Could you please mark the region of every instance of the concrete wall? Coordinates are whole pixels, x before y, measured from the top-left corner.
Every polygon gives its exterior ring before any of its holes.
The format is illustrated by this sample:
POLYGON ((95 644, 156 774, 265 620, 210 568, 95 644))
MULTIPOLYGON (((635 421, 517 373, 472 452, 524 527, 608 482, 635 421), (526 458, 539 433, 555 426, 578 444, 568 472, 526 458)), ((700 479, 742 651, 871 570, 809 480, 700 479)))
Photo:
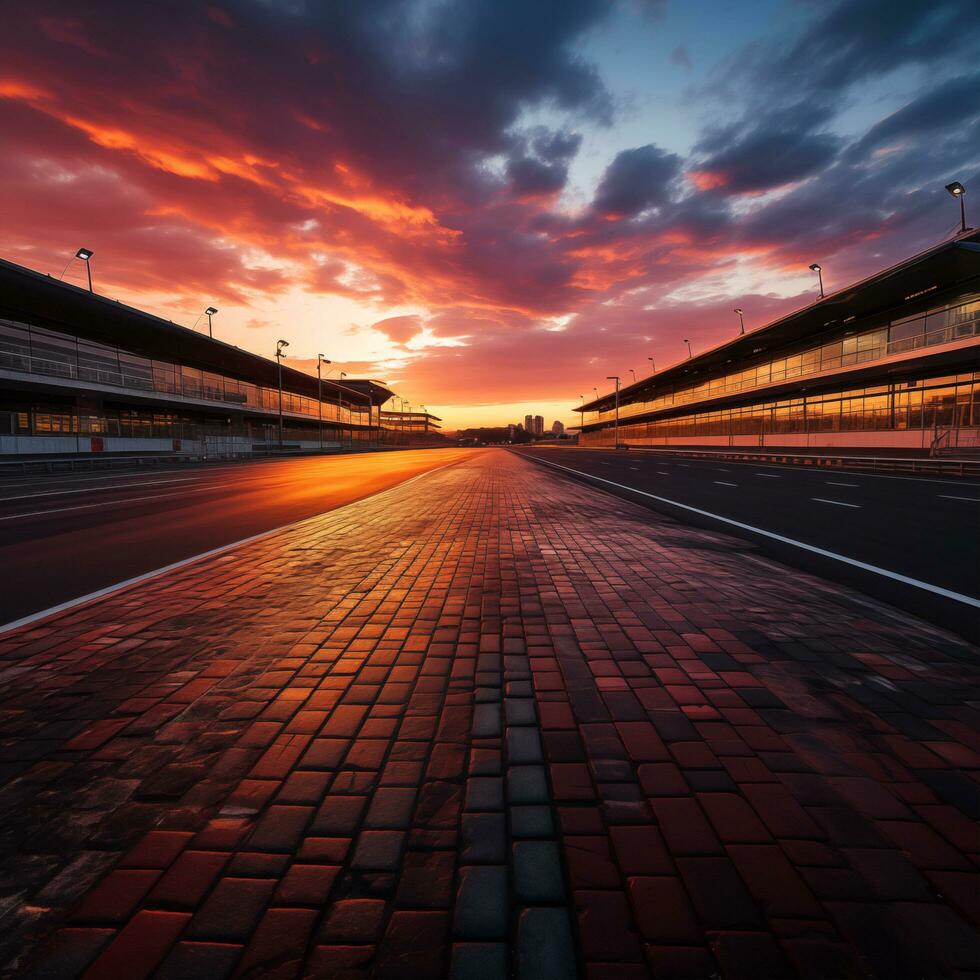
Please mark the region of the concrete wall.
MULTIPOLYGON (((60 456, 115 454, 121 453, 205 456, 246 455, 253 453, 257 445, 274 452, 278 446, 276 441, 263 444, 245 436, 208 436, 203 440, 151 438, 93 437, 89 436, 0 436, 0 459, 27 455, 60 456)), ((287 440, 288 446, 308 450, 320 449, 319 440, 287 440)), ((326 450, 346 449, 347 443, 325 441, 322 446, 326 450)))

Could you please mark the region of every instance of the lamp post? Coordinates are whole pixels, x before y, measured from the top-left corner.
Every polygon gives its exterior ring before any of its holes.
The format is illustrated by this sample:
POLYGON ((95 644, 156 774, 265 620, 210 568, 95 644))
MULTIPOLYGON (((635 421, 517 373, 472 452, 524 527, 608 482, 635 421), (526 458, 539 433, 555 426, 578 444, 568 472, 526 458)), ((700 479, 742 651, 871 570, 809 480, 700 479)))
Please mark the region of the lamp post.
POLYGON ((633 369, 629 369, 633 379, 633 382, 635 385, 636 381, 636 375, 634 370, 633 369))
POLYGON ((68 262, 59 279, 63 279, 68 268, 75 259, 80 259, 85 263, 87 272, 88 286, 90 292, 94 292, 93 288, 90 264, 90 260, 94 253, 91 249, 80 247, 68 262))
POLYGON ((206 310, 202 312, 194 322, 192 330, 196 328, 202 316, 208 316, 208 323, 209 337, 213 337, 211 317, 219 311, 211 305, 206 310))
POLYGON ((654 357, 650 356, 646 357, 651 363, 652 369, 652 371, 655 375, 656 371, 656 368, 655 361, 654 357))
POLYGON ((965 215, 965 206, 964 202, 965 188, 959 181, 954 181, 944 187, 950 194, 950 195, 959 200, 961 216, 961 233, 967 230, 965 215))
POLYGON ((683 339, 688 348, 689 355, 689 359, 693 359, 693 352, 691 347, 691 343, 689 339, 683 339))
POLYGON ((318 417, 319 439, 319 446, 321 453, 323 450, 323 429, 322 406, 322 386, 321 365, 324 363, 331 364, 332 362, 324 357, 322 353, 317 353, 317 360, 318 398, 318 417))
POLYGON ((825 298, 824 288, 822 281, 822 268, 818 263, 814 263, 809 266, 809 270, 816 272, 818 276, 819 289, 821 298, 825 298))
MULTIPOLYGON (((340 390, 338 390, 338 422, 340 422, 342 413, 342 396, 340 390)), ((348 427, 349 431, 349 448, 353 450, 353 429, 352 418, 348 427)), ((347 373, 341 370, 340 377, 341 383, 345 377, 346 379, 347 373)))
POLYGON ((740 336, 745 334, 744 320, 743 311, 741 308, 735 308, 734 313, 738 315, 740 322, 740 336))
POLYGON ((281 453, 283 446, 283 417, 282 396, 283 392, 282 379, 282 360, 285 356, 282 350, 290 345, 286 340, 278 339, 275 355, 277 360, 278 376, 278 417, 279 449, 281 453))
POLYGON ((579 399, 581 407, 580 410, 580 439, 584 432, 584 395, 579 395, 579 399))
POLYGON ((614 450, 618 448, 619 403, 620 376, 607 376, 607 380, 615 380, 615 406, 614 429, 614 450))

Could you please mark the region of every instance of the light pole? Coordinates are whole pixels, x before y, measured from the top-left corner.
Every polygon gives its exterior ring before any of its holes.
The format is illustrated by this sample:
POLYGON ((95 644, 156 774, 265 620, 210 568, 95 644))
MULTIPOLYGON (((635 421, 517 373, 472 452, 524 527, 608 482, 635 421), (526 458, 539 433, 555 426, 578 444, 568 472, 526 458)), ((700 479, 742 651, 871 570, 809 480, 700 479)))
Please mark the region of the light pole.
POLYGON ((745 334, 744 320, 743 311, 741 308, 735 308, 734 311, 738 316, 740 321, 740 336, 745 334))
POLYGON ((332 362, 324 357, 321 353, 317 353, 317 360, 318 396, 318 417, 319 439, 319 446, 321 453, 323 450, 323 430, 322 407, 322 386, 321 365, 324 363, 331 364, 332 362))
POLYGON ((283 419, 282 396, 283 392, 282 379, 282 359, 286 356, 282 352, 284 348, 290 346, 286 340, 280 339, 278 341, 275 355, 277 360, 278 374, 278 415, 279 447, 280 453, 283 448, 283 419))
POLYGON ((219 311, 211 305, 207 309, 200 314, 193 324, 192 329, 196 329, 197 325, 203 315, 208 317, 208 323, 209 337, 213 337, 211 317, 219 311))
MULTIPOLYGON (((338 390, 338 422, 340 422, 342 413, 342 396, 340 390, 338 390)), ((353 431, 352 418, 349 427, 349 437, 350 449, 353 449, 353 431)), ((341 383, 347 375, 346 372, 342 371, 340 373, 340 377, 341 383)))
POLYGON ((636 375, 634 370, 633 369, 629 369, 633 379, 633 382, 635 385, 636 381, 636 375))
POLYGON ((961 233, 967 230, 965 215, 965 206, 964 202, 965 188, 959 181, 954 181, 944 187, 954 198, 959 200, 961 216, 961 233))
POLYGON ((85 263, 87 272, 88 286, 90 292, 94 292, 93 288, 90 264, 90 260, 94 253, 91 249, 80 247, 68 262, 59 279, 63 279, 68 268, 75 259, 80 259, 85 263))
POLYGON ((691 343, 689 339, 683 339, 688 348, 689 355, 689 359, 693 359, 693 352, 691 347, 691 343))
POLYGON ((614 450, 618 448, 619 403, 620 376, 607 376, 607 380, 615 380, 615 406, 614 429, 614 450))
POLYGON ((646 358, 651 362, 652 370, 653 374, 656 374, 656 370, 655 359, 651 355, 646 358))
POLYGON ((818 276, 819 289, 821 298, 825 298, 824 288, 822 281, 822 268, 818 263, 814 263, 809 266, 809 270, 816 272, 818 276))
POLYGON ((583 407, 580 408, 580 439, 584 432, 584 395, 579 395, 579 399, 580 403, 583 407))

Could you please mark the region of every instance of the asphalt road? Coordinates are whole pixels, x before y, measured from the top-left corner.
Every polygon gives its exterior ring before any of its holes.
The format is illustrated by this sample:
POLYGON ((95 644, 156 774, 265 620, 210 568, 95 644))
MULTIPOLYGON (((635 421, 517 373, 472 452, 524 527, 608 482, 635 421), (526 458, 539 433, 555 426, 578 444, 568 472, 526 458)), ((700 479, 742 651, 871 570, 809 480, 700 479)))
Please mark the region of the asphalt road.
POLYGON ((640 452, 541 448, 517 452, 575 473, 603 489, 639 502, 686 522, 747 538, 778 559, 848 585, 973 639, 980 638, 980 487, 980 483, 963 480, 877 476, 835 470, 697 459, 640 452))
POLYGON ((0 626, 171 564, 361 499, 426 471, 463 459, 475 450, 453 449, 376 453, 199 466, 164 467, 149 473, 140 471, 30 476, 0 475, 0 626))

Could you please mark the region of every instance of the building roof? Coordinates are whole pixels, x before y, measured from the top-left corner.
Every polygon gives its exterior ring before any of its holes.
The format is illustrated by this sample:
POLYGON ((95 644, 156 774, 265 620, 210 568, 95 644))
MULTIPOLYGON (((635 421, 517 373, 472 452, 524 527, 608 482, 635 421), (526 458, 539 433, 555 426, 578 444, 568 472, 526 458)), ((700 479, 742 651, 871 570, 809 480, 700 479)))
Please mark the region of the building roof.
MULTIPOLYGON (((273 357, 266 358, 138 309, 7 261, 0 259, 0 316, 62 331, 99 343, 115 346, 146 357, 179 362, 186 365, 220 373, 270 388, 278 387, 277 363, 273 357)), ((369 396, 375 405, 382 405, 394 394, 379 381, 347 379, 341 384, 330 379, 323 379, 323 391, 339 395, 352 391, 369 396)), ((283 363, 283 386, 286 390, 313 397, 317 395, 317 378, 290 367, 283 363)))
MULTIPOLYGON (((812 337, 850 322, 886 312, 920 296, 924 297, 973 280, 980 286, 980 231, 969 231, 858 282, 843 288, 805 307, 620 389, 620 404, 647 399, 650 394, 677 383, 708 377, 717 372, 730 370, 729 362, 747 364, 765 351, 771 355, 807 337, 812 337)), ((614 407, 614 392, 578 406, 573 411, 600 411, 614 407)))

